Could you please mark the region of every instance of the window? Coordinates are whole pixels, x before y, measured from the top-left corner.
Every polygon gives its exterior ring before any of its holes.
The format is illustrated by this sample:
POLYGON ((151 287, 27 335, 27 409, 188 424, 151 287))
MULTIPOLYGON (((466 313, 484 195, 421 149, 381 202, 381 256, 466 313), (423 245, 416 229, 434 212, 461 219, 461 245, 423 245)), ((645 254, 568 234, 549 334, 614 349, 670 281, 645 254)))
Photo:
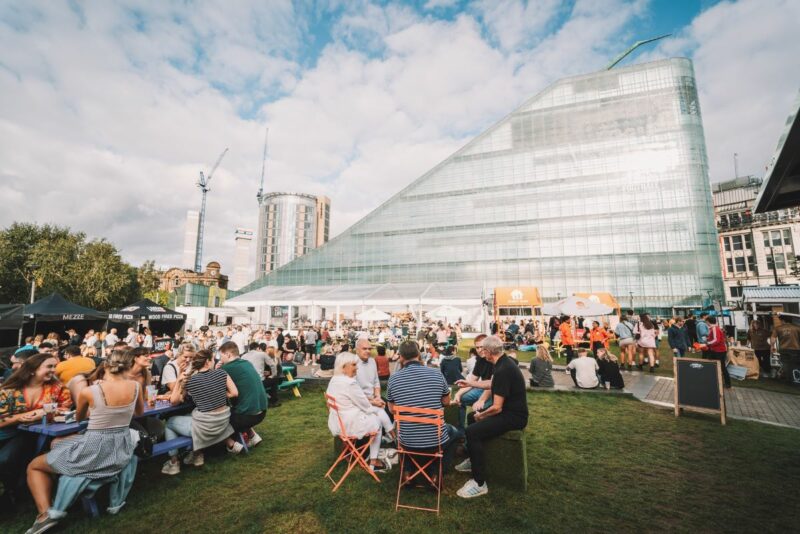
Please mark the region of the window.
POLYGON ((730 238, 726 237, 723 238, 725 252, 726 251, 731 251, 731 249, 730 238))
POLYGON ((757 265, 755 257, 756 256, 750 255, 747 260, 748 264, 748 271, 752 271, 757 273, 757 265))
POLYGON ((732 258, 726 258, 727 268, 728 273, 733 273, 734 271, 733 266, 733 262, 732 258))
POLYGON ((731 237, 732 245, 733 250, 743 250, 743 239, 742 235, 736 235, 731 237))
POLYGON ((789 229, 784 229, 783 232, 783 241, 784 245, 790 246, 792 243, 791 234, 791 230, 789 229))
POLYGON ((744 244, 746 249, 751 250, 753 249, 752 242, 752 238, 751 234, 744 234, 744 244))
POLYGON ((735 262, 736 270, 739 273, 743 273, 746 271, 745 262, 745 258, 742 256, 740 256, 735 258, 735 262))
POLYGON ((772 232, 771 230, 772 242, 772 246, 780 246, 782 245, 781 232, 778 230, 773 230, 772 232))
POLYGON ((743 288, 740 286, 732 286, 729 288, 730 292, 730 296, 733 298, 739 298, 742 296, 743 292, 743 288))
POLYGON ((785 262, 785 258, 783 254, 776 254, 775 257, 775 261, 777 269, 785 269, 786 265, 785 262))
POLYGON ((764 247, 770 247, 770 241, 769 232, 762 232, 764 247))

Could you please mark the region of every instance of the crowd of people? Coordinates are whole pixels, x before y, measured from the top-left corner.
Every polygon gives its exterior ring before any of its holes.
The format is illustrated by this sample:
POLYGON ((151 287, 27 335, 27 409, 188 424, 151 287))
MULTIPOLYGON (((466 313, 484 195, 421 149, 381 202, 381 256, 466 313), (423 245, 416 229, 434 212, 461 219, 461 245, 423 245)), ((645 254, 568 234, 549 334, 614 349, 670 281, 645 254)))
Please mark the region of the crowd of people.
MULTIPOLYGON (((48 513, 52 504, 54 481, 58 475, 76 476, 91 480, 109 478, 124 469, 131 460, 139 437, 147 436, 155 442, 185 436, 192 438, 192 449, 182 460, 183 465, 202 466, 206 448, 222 442, 229 453, 238 454, 245 446, 256 447, 263 439, 252 429, 266 417, 271 379, 279 374, 264 342, 250 345, 251 350, 242 356, 236 341, 224 341, 218 345, 199 347, 191 336, 159 355, 152 355, 148 337, 140 334, 120 339, 113 328, 102 336, 90 331, 83 337, 70 334, 61 340, 57 334, 32 337, 13 354, 0 383, 0 480, 3 490, 0 511, 11 514, 17 507, 17 501, 26 495, 25 485, 33 498, 38 514, 29 532, 42 532, 57 524, 58 518, 48 513), (62 420, 89 421, 85 431, 52 440, 48 451, 34 457, 36 435, 19 427, 56 418, 62 420), (155 416, 144 417, 146 404, 153 406, 159 401, 180 408, 164 421, 155 416)), ((173 475, 180 473, 179 453, 174 449, 162 467, 162 474, 173 475)))

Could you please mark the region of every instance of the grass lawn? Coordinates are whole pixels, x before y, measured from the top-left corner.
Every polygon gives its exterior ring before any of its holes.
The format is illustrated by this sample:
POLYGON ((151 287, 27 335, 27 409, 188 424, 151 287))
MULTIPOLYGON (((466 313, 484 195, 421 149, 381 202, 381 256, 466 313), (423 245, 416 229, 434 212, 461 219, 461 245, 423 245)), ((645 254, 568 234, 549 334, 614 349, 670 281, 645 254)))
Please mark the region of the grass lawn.
MULTIPOLYGON (((800 389, 781 381, 767 378, 761 378, 757 380, 733 381, 734 387, 746 387, 796 395, 800 395, 800 389)), ((658 351, 660 367, 655 370, 656 375, 673 377, 673 355, 666 341, 662 340, 659 344, 658 351)), ((473 345, 473 339, 462 339, 458 346, 457 353, 464 360, 468 359, 470 349, 473 345)), ((529 362, 536 354, 532 351, 517 351, 518 360, 522 362, 529 362)), ((620 350, 616 341, 611 341, 609 351, 619 357, 620 350)), ((564 356, 553 359, 556 365, 566 365, 566 360, 564 356)), ((702 357, 698 353, 695 357, 702 357)))
MULTIPOLYGON (((287 399, 283 406, 272 411, 258 430, 265 439, 249 456, 229 457, 223 452, 209 453, 203 468, 184 468, 179 476, 160 475, 160 460, 144 462, 122 513, 89 521, 76 508, 62 524, 60 532, 280 532, 303 533, 332 532, 523 532, 758 531, 793 531, 800 520, 800 508, 794 505, 792 492, 800 485, 800 464, 797 460, 798 431, 733 420, 723 428, 715 418, 689 414, 681 417, 624 396, 550 392, 529 392, 531 415, 526 437, 529 468, 529 489, 524 494, 492 485, 488 496, 466 502, 454 494, 468 477, 460 473, 446 474, 441 515, 409 510, 394 511, 398 469, 384 476, 379 485, 362 473, 354 473, 335 495, 323 475, 334 458, 320 388, 305 387, 303 399, 287 399)), ((35 514, 32 503, 0 525, 1 532, 21 532, 30 526, 35 514)))

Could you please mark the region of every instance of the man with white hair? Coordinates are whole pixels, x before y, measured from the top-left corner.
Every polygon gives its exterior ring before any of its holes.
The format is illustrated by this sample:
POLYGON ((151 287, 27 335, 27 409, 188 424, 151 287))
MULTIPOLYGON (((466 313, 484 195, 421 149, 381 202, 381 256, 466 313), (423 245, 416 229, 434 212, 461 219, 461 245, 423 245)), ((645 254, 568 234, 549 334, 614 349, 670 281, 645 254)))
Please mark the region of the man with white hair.
POLYGON ((494 364, 491 388, 486 390, 479 401, 488 399, 491 394, 493 398, 492 405, 470 414, 469 425, 466 430, 466 440, 470 458, 456 466, 456 470, 464 472, 472 472, 472 478, 456 493, 463 498, 472 498, 487 494, 488 488, 486 481, 485 450, 486 442, 509 431, 522 429, 527 426, 528 412, 525 380, 518 366, 504 353, 502 340, 496 336, 488 336, 481 344, 480 349, 487 360, 494 364))
POLYGON ((135 329, 131 327, 127 331, 127 335, 124 341, 130 347, 134 348, 138 347, 137 339, 137 335, 135 329))

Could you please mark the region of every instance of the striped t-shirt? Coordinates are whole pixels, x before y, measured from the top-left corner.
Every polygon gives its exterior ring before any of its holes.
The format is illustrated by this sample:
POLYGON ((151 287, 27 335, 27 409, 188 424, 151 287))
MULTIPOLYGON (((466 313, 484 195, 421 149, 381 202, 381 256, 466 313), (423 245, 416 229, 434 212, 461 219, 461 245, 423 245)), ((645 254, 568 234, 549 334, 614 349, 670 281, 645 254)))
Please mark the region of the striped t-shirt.
POLYGON ((209 371, 198 373, 190 377, 185 388, 192 398, 198 410, 202 412, 210 412, 226 405, 227 403, 227 373, 221 369, 214 369, 209 371))
MULTIPOLYGON (((450 393, 449 388, 441 372, 437 369, 425 367, 419 363, 413 362, 390 376, 388 383, 387 400, 397 406, 404 406, 433 409, 443 409, 442 397, 450 393)), ((417 423, 411 423, 401 422, 399 438, 404 446, 414 448, 431 448, 437 446, 437 431, 436 426, 417 423)), ((441 439, 441 443, 446 442, 449 438, 447 427, 443 425, 441 439)), ((419 416, 427 418, 433 418, 433 416, 419 416)))

